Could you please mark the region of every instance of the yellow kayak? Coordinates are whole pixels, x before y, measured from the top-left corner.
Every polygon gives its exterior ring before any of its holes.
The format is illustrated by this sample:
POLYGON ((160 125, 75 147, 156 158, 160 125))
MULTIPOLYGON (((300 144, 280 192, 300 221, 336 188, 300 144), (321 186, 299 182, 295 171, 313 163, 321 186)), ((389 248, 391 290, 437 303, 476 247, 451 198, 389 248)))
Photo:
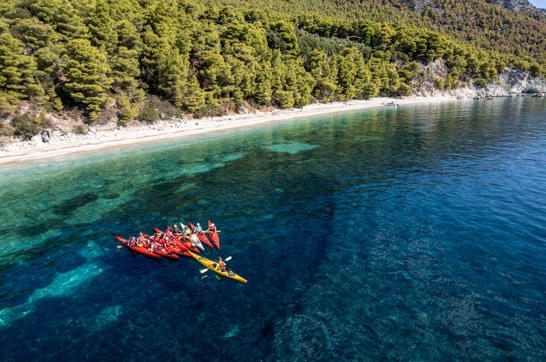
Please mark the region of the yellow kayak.
POLYGON ((231 271, 230 269, 226 269, 226 271, 222 271, 219 266, 217 262, 206 258, 192 252, 188 251, 192 258, 193 258, 201 264, 208 269, 213 271, 223 277, 229 278, 240 282, 246 284, 247 280, 231 271))

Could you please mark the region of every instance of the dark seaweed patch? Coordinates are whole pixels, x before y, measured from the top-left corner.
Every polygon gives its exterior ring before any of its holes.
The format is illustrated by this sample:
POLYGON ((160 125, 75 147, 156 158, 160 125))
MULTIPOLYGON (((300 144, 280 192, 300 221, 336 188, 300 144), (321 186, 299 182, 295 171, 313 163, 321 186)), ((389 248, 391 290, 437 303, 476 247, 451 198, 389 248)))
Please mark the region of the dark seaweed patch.
POLYGON ((261 329, 261 337, 264 338, 271 338, 274 334, 274 326, 272 320, 269 320, 261 329))
POLYGON ((54 213, 58 215, 64 215, 71 214, 75 210, 88 204, 98 199, 100 197, 96 194, 92 193, 84 193, 86 194, 79 195, 72 198, 59 205, 55 206, 53 209, 54 213))

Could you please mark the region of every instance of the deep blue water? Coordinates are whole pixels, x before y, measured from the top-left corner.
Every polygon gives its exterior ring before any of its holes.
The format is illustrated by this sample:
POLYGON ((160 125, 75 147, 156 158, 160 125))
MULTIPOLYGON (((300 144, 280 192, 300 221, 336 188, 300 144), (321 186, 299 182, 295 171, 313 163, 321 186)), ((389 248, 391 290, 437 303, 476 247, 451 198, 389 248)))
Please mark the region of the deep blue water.
POLYGON ((195 140, 149 145, 0 169, 0 361, 507 361, 546 361, 546 100, 520 97, 483 101, 466 101, 376 109, 298 121, 283 125, 204 137, 195 140), (249 280, 247 286, 229 280, 217 281, 212 275, 202 280, 199 265, 191 260, 155 262, 117 248, 112 236, 137 234, 183 220, 204 222, 212 218, 222 231, 222 255, 231 255, 230 267, 249 280))

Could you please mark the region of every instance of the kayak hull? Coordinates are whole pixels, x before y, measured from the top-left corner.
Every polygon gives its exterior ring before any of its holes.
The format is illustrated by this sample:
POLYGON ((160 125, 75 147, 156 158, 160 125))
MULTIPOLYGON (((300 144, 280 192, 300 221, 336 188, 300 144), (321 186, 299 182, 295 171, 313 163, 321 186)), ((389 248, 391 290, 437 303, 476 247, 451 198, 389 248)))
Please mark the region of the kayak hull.
POLYGON ((204 233, 197 233, 196 235, 199 239, 199 240, 210 248, 213 248, 213 245, 208 238, 204 233))
POLYGON ((218 250, 220 250, 220 241, 219 236, 217 232, 213 232, 215 233, 212 233, 210 239, 214 246, 218 250))
POLYGON ((173 251, 161 250, 153 250, 153 254, 154 253, 160 256, 173 260, 178 260, 179 258, 179 256, 175 253, 173 251))
POLYGON ((188 252, 192 258, 208 269, 214 272, 223 277, 232 279, 241 283, 246 284, 248 281, 239 275, 229 271, 222 271, 219 266, 217 262, 206 258, 192 252, 188 252))

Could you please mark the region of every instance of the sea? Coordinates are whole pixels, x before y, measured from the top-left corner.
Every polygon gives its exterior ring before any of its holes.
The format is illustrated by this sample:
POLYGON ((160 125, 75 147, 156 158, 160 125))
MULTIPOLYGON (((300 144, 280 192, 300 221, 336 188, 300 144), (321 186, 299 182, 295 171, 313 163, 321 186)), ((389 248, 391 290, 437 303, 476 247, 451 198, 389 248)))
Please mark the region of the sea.
POLYGON ((546 361, 546 99, 527 96, 474 100, 463 100, 385 107, 297 120, 287 123, 108 150, 26 163, 0 168, 0 361, 200 361, 496 361, 546 361), (232 256, 227 266, 248 280, 248 284, 217 278, 192 259, 155 261, 120 247, 113 237, 154 233, 153 228, 189 222, 206 225, 209 219, 220 229, 221 249, 202 252, 208 258, 232 256))

